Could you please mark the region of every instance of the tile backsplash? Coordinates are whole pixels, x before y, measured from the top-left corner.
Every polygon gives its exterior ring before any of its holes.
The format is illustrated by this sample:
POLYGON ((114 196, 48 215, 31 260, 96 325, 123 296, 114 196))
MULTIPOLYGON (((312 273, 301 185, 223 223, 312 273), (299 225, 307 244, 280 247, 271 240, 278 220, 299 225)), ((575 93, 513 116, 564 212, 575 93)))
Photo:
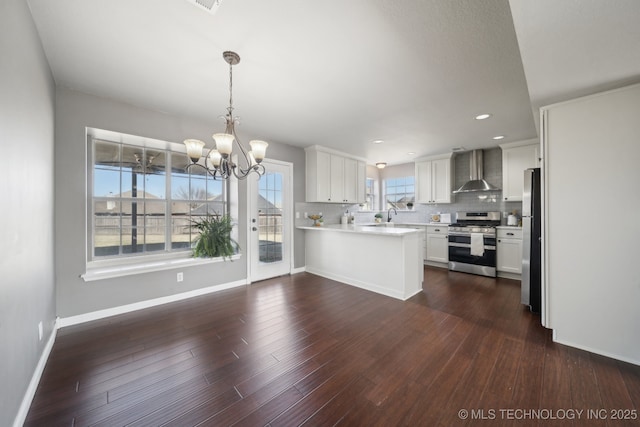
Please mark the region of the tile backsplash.
MULTIPOLYGON (((502 200, 502 191, 494 191, 490 192, 468 193, 455 194, 451 204, 415 204, 413 210, 398 210, 397 215, 392 212, 392 221, 398 223, 421 223, 428 222, 432 214, 443 213, 452 213, 452 221, 455 221, 455 213, 459 211, 500 211, 504 217, 502 223, 506 223, 506 214, 515 211, 520 215, 522 206, 521 202, 507 202, 502 200)), ((353 215, 356 223, 374 222, 374 214, 379 211, 360 211, 359 205, 297 202, 295 206, 295 212, 299 212, 300 218, 295 221, 295 226, 311 225, 312 221, 306 218, 305 214, 313 214, 322 213, 325 224, 339 224, 342 216, 347 211, 353 215)), ((502 153, 500 148, 484 150, 484 179, 498 188, 502 188, 502 153)), ((470 152, 456 154, 454 161, 454 181, 453 190, 457 189, 470 179, 470 152)), ((383 221, 387 220, 387 211, 383 211, 383 221)))

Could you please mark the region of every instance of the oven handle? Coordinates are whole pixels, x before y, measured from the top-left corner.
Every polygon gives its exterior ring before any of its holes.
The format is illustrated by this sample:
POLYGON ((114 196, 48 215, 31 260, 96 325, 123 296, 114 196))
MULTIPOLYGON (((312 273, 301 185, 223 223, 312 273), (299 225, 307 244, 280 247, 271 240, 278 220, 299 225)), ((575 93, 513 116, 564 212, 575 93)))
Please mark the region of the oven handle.
MULTIPOLYGON (((471 248, 471 245, 470 244, 466 244, 460 243, 449 242, 448 246, 451 247, 470 248, 471 248)), ((496 246, 494 246, 484 245, 484 249, 487 250, 496 250, 496 246)))
MULTIPOLYGON (((465 232, 459 232, 449 231, 449 235, 466 237, 470 237, 471 235, 471 233, 465 232)), ((494 237, 497 235, 494 233, 480 233, 484 235, 482 236, 489 237, 494 237)))

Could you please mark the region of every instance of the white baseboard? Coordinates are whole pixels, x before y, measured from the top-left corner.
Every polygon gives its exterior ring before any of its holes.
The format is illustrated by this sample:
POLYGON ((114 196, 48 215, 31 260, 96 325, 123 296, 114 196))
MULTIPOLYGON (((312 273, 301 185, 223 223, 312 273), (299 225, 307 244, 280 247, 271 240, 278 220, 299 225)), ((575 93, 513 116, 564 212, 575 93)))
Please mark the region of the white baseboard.
POLYGON ((405 301, 423 290, 419 289, 407 296, 403 295, 401 292, 388 289, 368 283, 352 278, 319 269, 310 268, 306 270, 312 274, 336 281, 366 290, 404 301, 405 301))
POLYGON ((40 380, 48 359, 53 347, 57 333, 58 328, 57 321, 44 348, 24 396, 17 414, 14 420, 13 427, 19 427, 23 426, 27 416, 34 397, 40 380))
POLYGON ((304 265, 303 267, 295 268, 292 269, 290 274, 296 274, 304 272, 306 272, 306 268, 304 265))
POLYGON ((126 313, 186 299, 219 291, 247 285, 247 281, 243 279, 238 281, 198 289, 186 292, 126 305, 111 308, 69 317, 58 319, 58 328, 66 327, 112 316, 126 313))
POLYGON ((580 345, 568 340, 563 339, 558 337, 557 331, 554 328, 553 332, 552 337, 553 342, 582 350, 624 362, 640 366, 640 360, 623 356, 609 352, 600 350, 601 349, 595 349, 588 346, 580 345))
POLYGON ((513 273, 498 271, 497 273, 497 277, 515 280, 520 281, 522 281, 522 277, 521 274, 513 273))
POLYGON ((246 279, 237 281, 194 290, 182 293, 140 302, 65 318, 57 318, 55 325, 32 376, 31 380, 23 398, 20 408, 14 420, 13 427, 20 427, 24 424, 48 359, 54 344, 58 329, 69 326, 117 315, 181 300, 224 290, 247 285, 246 279))
POLYGON ((424 260, 423 263, 423 264, 428 266, 440 268, 444 269, 448 269, 448 263, 444 263, 431 261, 424 260))

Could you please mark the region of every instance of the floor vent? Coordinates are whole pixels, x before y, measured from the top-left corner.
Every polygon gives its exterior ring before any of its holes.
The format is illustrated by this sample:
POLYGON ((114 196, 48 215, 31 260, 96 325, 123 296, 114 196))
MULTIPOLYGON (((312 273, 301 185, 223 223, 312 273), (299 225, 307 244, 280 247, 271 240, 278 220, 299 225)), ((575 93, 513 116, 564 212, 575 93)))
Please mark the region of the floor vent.
POLYGON ((221 0, 187 0, 187 2, 196 6, 210 13, 211 14, 215 14, 219 6, 220 6, 221 0))

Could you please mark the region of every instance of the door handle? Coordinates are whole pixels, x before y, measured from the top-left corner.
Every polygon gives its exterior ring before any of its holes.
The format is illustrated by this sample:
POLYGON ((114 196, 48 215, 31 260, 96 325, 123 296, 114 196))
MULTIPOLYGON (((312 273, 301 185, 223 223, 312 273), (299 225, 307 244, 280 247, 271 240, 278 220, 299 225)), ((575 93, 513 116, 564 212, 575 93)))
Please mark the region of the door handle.
POLYGON ((252 218, 252 223, 255 223, 256 221, 256 219, 254 218, 252 218))
POLYGON ((252 231, 257 231, 257 228, 256 227, 252 227, 252 231))

